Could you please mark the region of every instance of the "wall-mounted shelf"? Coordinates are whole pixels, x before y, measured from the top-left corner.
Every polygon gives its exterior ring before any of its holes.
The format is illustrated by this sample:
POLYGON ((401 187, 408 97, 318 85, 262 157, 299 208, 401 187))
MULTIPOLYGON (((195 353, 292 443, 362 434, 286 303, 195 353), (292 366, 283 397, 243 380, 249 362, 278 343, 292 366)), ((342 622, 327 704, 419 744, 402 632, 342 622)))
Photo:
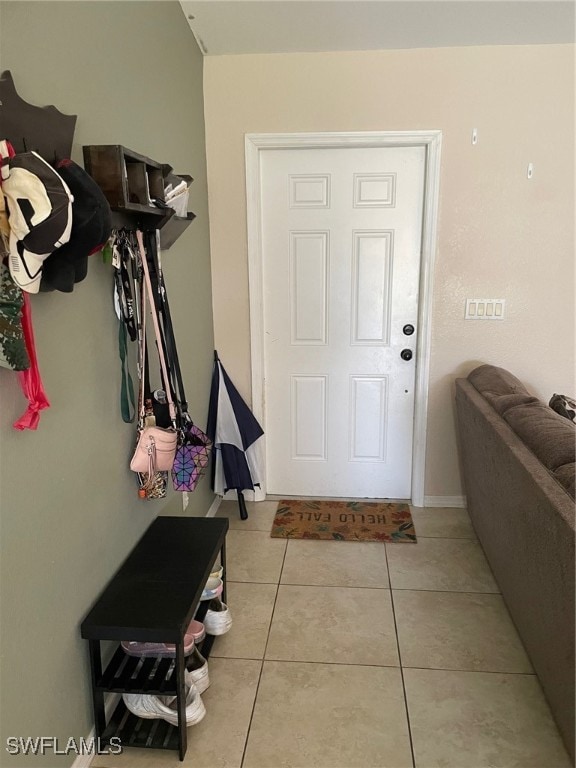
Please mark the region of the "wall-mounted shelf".
MULTIPOLYGON (((85 169, 99 185, 109 203, 112 210, 112 221, 115 228, 136 228, 161 230, 161 248, 168 249, 185 230, 195 217, 190 211, 185 217, 177 216, 173 208, 165 207, 164 191, 166 178, 173 175, 171 167, 140 154, 121 145, 88 145, 83 147, 85 169)), ((191 182, 191 176, 184 175, 176 177, 191 182)))
POLYGON ((195 214, 189 212, 186 218, 175 215, 172 216, 165 221, 160 231, 160 243, 162 250, 168 250, 173 244, 184 232, 195 217, 195 214))

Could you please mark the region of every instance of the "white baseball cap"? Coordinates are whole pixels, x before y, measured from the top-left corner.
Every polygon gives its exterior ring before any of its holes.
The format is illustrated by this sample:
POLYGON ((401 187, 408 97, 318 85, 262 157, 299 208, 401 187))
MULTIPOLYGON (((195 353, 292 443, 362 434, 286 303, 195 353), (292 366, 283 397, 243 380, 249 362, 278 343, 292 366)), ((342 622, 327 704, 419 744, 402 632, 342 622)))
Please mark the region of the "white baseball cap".
POLYGON ((43 262, 55 250, 69 241, 72 227, 72 207, 73 197, 68 186, 54 168, 35 152, 26 152, 3 161, 1 170, 2 178, 2 189, 6 197, 9 211, 10 237, 9 270, 14 281, 20 288, 30 293, 37 293, 40 287, 43 262))

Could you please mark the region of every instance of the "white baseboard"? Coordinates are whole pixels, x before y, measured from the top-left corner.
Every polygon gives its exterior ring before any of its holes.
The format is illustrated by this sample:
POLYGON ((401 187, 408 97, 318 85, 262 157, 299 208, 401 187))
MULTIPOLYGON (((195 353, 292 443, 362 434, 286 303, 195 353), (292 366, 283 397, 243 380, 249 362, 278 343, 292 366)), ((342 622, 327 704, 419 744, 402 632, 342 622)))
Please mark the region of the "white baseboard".
MULTIPOLYGON (((90 768, 94 759, 97 755, 93 753, 86 754, 79 754, 70 768, 90 768)), ((121 693, 114 693, 107 697, 105 704, 106 717, 108 718, 119 701, 121 693)), ((86 740, 88 743, 93 739, 95 739, 95 730, 93 727, 86 740)))
MULTIPOLYGON (((266 500, 266 495, 264 491, 260 488, 256 486, 255 490, 244 490, 243 493, 245 501, 261 501, 266 500)), ((229 501, 237 501, 238 496, 236 490, 232 489, 232 490, 227 491, 223 498, 224 500, 229 501)))
POLYGON ((206 517, 214 517, 222 501, 222 496, 216 495, 209 509, 206 514, 206 517))
MULTIPOLYGON (((77 756, 71 768, 90 768, 90 767, 95 756, 92 752, 89 754, 81 754, 77 756)), ((94 737, 94 729, 92 729, 88 738, 90 739, 94 737)))
POLYGON ((465 496, 424 496, 424 507, 443 507, 462 508, 466 508, 467 505, 465 496))

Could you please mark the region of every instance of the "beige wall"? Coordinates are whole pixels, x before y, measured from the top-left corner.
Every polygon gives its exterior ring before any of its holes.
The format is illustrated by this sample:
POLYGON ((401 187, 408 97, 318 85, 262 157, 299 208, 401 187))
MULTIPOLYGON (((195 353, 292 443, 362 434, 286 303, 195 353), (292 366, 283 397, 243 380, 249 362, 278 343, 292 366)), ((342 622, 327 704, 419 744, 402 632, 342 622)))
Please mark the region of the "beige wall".
MULTIPOLYGON (((62 740, 87 736, 92 726, 87 643, 80 638, 79 623, 141 534, 159 513, 182 514, 181 496, 172 492, 168 501, 139 501, 135 477, 127 468, 135 437, 135 426, 122 423, 119 402, 120 376, 116 319, 113 311, 111 270, 95 255, 90 261, 88 277, 70 294, 40 294, 31 298, 39 364, 52 408, 43 412, 38 432, 16 432, 11 425, 26 407, 14 374, 0 368, 1 512, 1 712, 0 765, 68 766, 75 756, 11 758, 5 750, 6 736, 55 736, 62 740)), ((28 2, 1 2, 1 69, 11 69, 20 96, 38 105, 53 103, 65 112, 78 114, 72 157, 82 163, 82 144, 119 143, 194 176, 190 207, 198 216, 178 242, 162 258, 192 417, 205 427, 212 362, 213 338, 202 85, 202 59, 178 2, 28 2)), ((186 514, 205 515, 214 497, 206 477, 192 495, 186 514)))
POLYGON ((244 134, 252 132, 297 132, 442 129, 443 135, 438 243, 435 269, 426 479, 425 494, 432 496, 457 496, 462 493, 457 455, 451 386, 455 376, 468 373, 479 361, 508 367, 537 394, 546 399, 554 392, 574 393, 574 46, 528 46, 306 54, 255 55, 206 57, 204 74, 215 337, 221 357, 243 395, 250 397, 249 305, 244 174, 244 134), (463 320, 466 297, 506 298, 506 322, 472 322, 463 320), (534 177, 526 180, 527 163, 534 163, 534 177), (478 145, 471 146, 472 128, 478 129, 478 145))

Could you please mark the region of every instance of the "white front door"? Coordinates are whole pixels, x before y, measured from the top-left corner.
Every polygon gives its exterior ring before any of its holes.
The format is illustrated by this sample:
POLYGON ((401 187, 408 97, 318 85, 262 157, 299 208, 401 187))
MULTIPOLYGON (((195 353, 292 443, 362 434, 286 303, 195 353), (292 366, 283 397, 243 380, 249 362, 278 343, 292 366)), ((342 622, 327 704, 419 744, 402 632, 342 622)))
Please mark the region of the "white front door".
POLYGON ((264 389, 268 494, 344 497, 411 498, 411 483, 418 300, 426 151, 423 146, 375 148, 338 148, 271 150, 262 153, 261 178, 265 382, 264 389))

